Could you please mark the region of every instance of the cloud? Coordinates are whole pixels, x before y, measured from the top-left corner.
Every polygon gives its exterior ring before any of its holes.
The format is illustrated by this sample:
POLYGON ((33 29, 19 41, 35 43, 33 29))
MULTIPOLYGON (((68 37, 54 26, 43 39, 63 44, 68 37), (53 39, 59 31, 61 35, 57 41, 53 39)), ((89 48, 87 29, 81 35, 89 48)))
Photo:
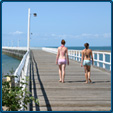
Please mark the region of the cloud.
POLYGON ((65 39, 69 36, 64 34, 62 35, 58 35, 59 38, 65 39))
POLYGON ((15 35, 19 35, 24 33, 20 31, 14 31, 16 32, 11 32, 8 34, 15 35))
POLYGON ((51 34, 52 37, 58 36, 55 34, 51 34))
POLYGON ((111 33, 104 33, 102 34, 83 34, 79 36, 81 37, 94 38, 111 38, 111 33))
POLYGON ((93 34, 95 35, 93 36, 98 38, 100 35, 98 34, 93 34))
POLYGON ((53 38, 54 39, 66 39, 70 38, 74 39, 78 39, 82 38, 80 39, 87 38, 91 38, 89 39, 98 38, 111 38, 111 33, 107 33, 99 34, 95 33, 97 34, 85 33, 73 35, 67 34, 54 34, 56 33, 48 34, 49 33, 45 34, 39 34, 41 33, 35 34, 33 33, 34 36, 36 36, 40 37, 44 39, 44 38, 49 39, 53 38))
POLYGON ((92 34, 88 34, 84 33, 83 34, 77 35, 72 35, 62 34, 56 35, 57 34, 52 34, 50 35, 54 38, 64 38, 62 39, 71 38, 77 38, 90 37, 92 36, 92 34))
POLYGON ((85 34, 81 34, 80 36, 87 37, 92 36, 92 34, 83 33, 85 34))
POLYGON ((82 33, 84 34, 76 35, 69 35, 66 37, 73 38, 111 38, 111 33, 98 34, 94 34, 82 33))
POLYGON ((39 36, 39 33, 33 33, 30 35, 39 36))
POLYGON ((107 38, 111 37, 111 33, 105 33, 104 32, 103 37, 107 38))

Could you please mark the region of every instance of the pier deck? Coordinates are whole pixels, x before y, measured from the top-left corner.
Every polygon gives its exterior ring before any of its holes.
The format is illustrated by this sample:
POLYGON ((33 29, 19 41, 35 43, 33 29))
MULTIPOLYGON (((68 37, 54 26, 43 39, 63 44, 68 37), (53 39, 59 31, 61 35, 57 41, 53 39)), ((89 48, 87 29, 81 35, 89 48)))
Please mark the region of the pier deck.
POLYGON ((92 83, 87 84, 83 83, 85 82, 84 69, 83 67, 80 67, 80 63, 70 60, 70 65, 68 66, 67 64, 66 68, 65 83, 61 83, 57 82, 59 81, 58 67, 55 63, 56 55, 51 53, 45 52, 41 50, 32 50, 31 55, 30 75, 31 80, 29 84, 30 86, 29 88, 32 93, 32 96, 34 96, 39 99, 39 106, 32 102, 29 106, 29 111, 110 111, 111 109, 111 73, 106 72, 93 67, 91 69, 91 75, 92 83))

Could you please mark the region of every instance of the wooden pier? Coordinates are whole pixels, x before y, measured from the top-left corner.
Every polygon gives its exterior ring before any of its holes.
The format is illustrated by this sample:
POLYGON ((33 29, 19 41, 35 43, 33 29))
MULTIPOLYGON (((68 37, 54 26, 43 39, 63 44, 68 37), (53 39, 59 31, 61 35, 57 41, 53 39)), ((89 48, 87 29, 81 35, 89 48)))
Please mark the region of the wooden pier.
POLYGON ((36 104, 32 102, 29 104, 28 111, 110 111, 111 109, 111 73, 92 67, 91 68, 91 75, 92 83, 85 84, 84 68, 79 65, 81 64, 75 61, 71 60, 70 59, 70 63, 69 67, 67 64, 66 68, 65 83, 61 83, 57 81, 59 81, 58 66, 55 64, 56 56, 55 54, 50 53, 40 50, 35 50, 35 49, 31 51, 31 52, 30 73, 29 71, 30 76, 29 89, 32 93, 32 96, 39 99, 39 105, 36 104))

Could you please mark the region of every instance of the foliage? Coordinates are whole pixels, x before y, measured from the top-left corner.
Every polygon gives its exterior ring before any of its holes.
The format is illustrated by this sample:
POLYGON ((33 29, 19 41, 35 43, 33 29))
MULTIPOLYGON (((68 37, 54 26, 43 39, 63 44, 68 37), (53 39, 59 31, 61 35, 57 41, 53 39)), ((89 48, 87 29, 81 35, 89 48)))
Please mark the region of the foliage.
MULTIPOLYGON (((21 109, 21 103, 23 107, 27 109, 27 104, 31 102, 32 101, 33 101, 38 104, 39 104, 39 100, 34 98, 32 95, 31 97, 28 95, 32 94, 28 91, 27 92, 27 88, 22 89, 24 88, 23 87, 24 85, 28 85, 26 81, 26 83, 24 82, 19 83, 23 86, 20 87, 20 85, 18 86, 19 85, 15 86, 17 85, 13 86, 11 84, 12 78, 16 78, 16 76, 12 75, 8 76, 10 75, 6 75, 5 77, 9 77, 11 78, 10 81, 6 81, 2 82, 2 106, 6 106, 8 109, 5 111, 19 111, 17 110, 21 109), (26 93, 25 94, 25 95, 22 94, 26 93), (22 104, 23 103, 25 104, 22 104)), ((11 75, 13 72, 14 71, 10 71, 11 75)), ((25 79, 28 80, 28 78, 25 79)))

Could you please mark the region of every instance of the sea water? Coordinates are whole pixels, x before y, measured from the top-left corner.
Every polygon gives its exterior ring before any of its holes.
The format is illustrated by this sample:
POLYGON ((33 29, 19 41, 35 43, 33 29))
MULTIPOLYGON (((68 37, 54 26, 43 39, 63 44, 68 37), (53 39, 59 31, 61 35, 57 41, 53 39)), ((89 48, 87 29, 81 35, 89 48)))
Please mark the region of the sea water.
MULTIPOLYGON (((96 47, 98 46, 94 47, 89 47, 89 49, 92 49, 94 51, 111 51, 111 46, 104 46, 98 47, 100 46, 96 47)), ((83 50, 85 48, 83 47, 76 47, 72 46, 74 47, 70 46, 68 46, 66 47, 70 50, 83 50)), ((57 48, 59 47, 54 47, 48 46, 47 47, 53 48, 57 48)))
POLYGON ((20 63, 20 60, 18 60, 12 57, 8 56, 4 54, 2 54, 2 75, 12 74, 10 72, 13 68, 14 72, 20 63))

